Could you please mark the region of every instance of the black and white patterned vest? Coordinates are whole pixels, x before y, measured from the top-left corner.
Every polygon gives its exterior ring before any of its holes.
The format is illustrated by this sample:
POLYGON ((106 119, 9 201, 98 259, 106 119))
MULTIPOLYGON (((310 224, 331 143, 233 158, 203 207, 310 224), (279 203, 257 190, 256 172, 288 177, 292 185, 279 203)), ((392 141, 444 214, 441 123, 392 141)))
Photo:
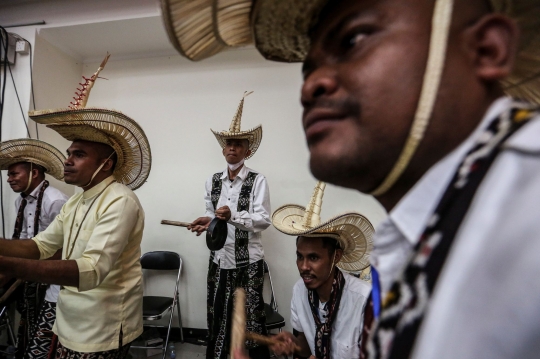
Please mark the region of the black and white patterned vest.
MULTIPOLYGON (((235 252, 236 268, 249 265, 248 232, 235 227, 235 252)), ((245 211, 249 211, 250 205, 250 200, 254 182, 258 174, 254 172, 249 172, 241 188, 238 200, 237 208, 237 212, 245 211)), ((211 201, 216 211, 217 205, 221 195, 222 185, 222 178, 223 172, 220 172, 213 175, 212 180, 211 201)), ((212 250, 211 255, 212 260, 215 253, 212 250)))

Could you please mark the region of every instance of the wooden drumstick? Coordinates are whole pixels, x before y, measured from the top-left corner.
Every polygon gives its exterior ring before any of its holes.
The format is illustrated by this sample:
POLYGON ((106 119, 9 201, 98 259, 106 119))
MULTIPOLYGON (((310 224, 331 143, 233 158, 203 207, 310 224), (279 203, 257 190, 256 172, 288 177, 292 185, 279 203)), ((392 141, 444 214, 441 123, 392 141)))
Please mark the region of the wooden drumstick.
POLYGON ((163 220, 162 219, 161 224, 168 225, 178 226, 183 227, 187 227, 191 225, 191 223, 178 221, 163 220))
POLYGON ((23 282, 21 279, 17 279, 4 294, 0 298, 0 304, 5 302, 17 287, 23 282))
POLYGON ((246 296, 245 292, 243 288, 237 288, 235 292, 235 296, 233 312, 232 323, 231 337, 230 348, 230 357, 234 359, 234 352, 238 349, 243 349, 245 341, 246 333, 246 314, 245 310, 246 296))
MULTIPOLYGON (((271 337, 266 336, 251 332, 246 332, 246 340, 251 340, 259 344, 267 346, 270 346, 278 343, 278 341, 271 337)), ((296 352, 300 351, 300 346, 296 345, 295 344, 294 349, 296 352)))

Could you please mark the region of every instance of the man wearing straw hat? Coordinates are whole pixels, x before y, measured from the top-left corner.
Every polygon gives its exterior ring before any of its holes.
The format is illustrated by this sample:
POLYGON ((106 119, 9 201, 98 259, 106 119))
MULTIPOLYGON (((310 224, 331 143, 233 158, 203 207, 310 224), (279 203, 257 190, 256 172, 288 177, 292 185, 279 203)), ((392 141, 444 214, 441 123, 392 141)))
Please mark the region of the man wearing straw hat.
POLYGON ((96 73, 83 84, 83 88, 70 108, 56 110, 34 111, 29 114, 36 122, 45 124, 73 143, 68 147, 64 168, 65 182, 82 188, 82 192, 71 197, 63 207, 60 213, 47 229, 27 242, 0 241, 0 272, 19 278, 61 285, 57 308, 57 317, 53 330, 58 336, 57 358, 122 358, 126 356, 131 343, 142 333, 142 272, 139 260, 144 221, 144 212, 133 190, 141 186, 149 176, 151 157, 149 145, 144 133, 135 121, 116 111, 98 108, 85 108, 89 91, 105 63, 106 58, 96 73), (36 260, 49 258, 62 247, 62 260, 36 260))
POLYGON ((258 0, 252 14, 256 46, 266 58, 283 61, 303 61, 304 84, 302 88, 303 124, 311 156, 310 167, 316 178, 374 195, 389 212, 389 217, 377 230, 371 259, 380 277, 380 287, 374 286, 374 296, 382 294, 383 302, 373 301, 377 321, 370 338, 369 351, 372 358, 537 358, 540 351, 540 307, 534 298, 540 298, 539 274, 540 226, 537 199, 540 195, 540 113, 537 105, 540 100, 540 2, 536 0, 460 0, 302 1, 258 0))
POLYGON ((363 216, 357 213, 346 213, 321 223, 320 215, 325 184, 319 181, 307 208, 296 205, 286 205, 277 209, 272 216, 272 222, 276 229, 288 235, 295 236, 297 243, 297 265, 301 278, 294 286, 291 304, 291 325, 299 333, 296 337, 287 332, 283 332, 274 337, 277 343, 271 347, 277 354, 292 355, 296 346, 296 354, 307 357, 312 355, 319 359, 339 358, 344 359, 355 359, 359 358, 365 309, 371 290, 371 285, 341 270, 360 271, 369 266, 369 254, 373 229, 371 223, 363 216))
MULTIPOLYGON (((8 171, 8 182, 13 191, 21 195, 17 197, 15 205, 17 213, 12 239, 28 239, 47 228, 59 213, 68 197, 59 190, 51 186, 45 178, 45 172, 58 180, 63 180, 63 166, 65 158, 62 153, 52 146, 42 141, 31 139, 17 139, 0 143, 0 169, 8 171)), ((21 315, 17 341, 17 358, 46 358, 53 338, 52 327, 55 321, 56 304, 60 287, 56 285, 49 285, 32 282, 25 282, 20 285, 23 289, 22 298, 18 298, 17 307, 21 315)), ((52 258, 59 259, 59 252, 52 258)))
MULTIPOLYGON (((206 182, 206 215, 195 220, 188 228, 199 235, 205 230, 214 217, 227 221, 227 238, 222 249, 211 251, 208 275, 208 325, 209 335, 206 358, 227 358, 230 338, 231 314, 234 289, 240 286, 246 288, 248 312, 247 330, 260 334, 266 334, 264 304, 262 295, 264 275, 263 261, 264 255, 260 233, 270 225, 270 202, 268 185, 265 177, 245 165, 244 161, 254 155, 260 144, 262 137, 262 129, 260 125, 248 131, 241 131, 241 121, 244 99, 249 93, 245 93, 233 118, 229 131, 213 132, 220 145, 227 164, 226 169, 211 176, 206 182)), ((248 342, 251 356, 263 359, 269 357, 269 351, 265 346, 256 347, 254 343, 248 342)))

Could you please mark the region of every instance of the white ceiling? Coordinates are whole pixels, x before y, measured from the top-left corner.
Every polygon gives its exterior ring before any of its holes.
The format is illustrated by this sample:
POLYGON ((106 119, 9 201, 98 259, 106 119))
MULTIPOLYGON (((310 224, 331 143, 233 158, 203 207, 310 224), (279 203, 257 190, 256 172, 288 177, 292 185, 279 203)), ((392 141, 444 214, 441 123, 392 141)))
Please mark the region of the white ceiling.
POLYGON ((43 28, 39 30, 39 35, 59 49, 71 56, 84 63, 99 62, 107 51, 113 54, 116 60, 123 59, 175 55, 179 55, 169 42, 160 16, 151 16, 131 19, 127 19, 85 24, 43 28))

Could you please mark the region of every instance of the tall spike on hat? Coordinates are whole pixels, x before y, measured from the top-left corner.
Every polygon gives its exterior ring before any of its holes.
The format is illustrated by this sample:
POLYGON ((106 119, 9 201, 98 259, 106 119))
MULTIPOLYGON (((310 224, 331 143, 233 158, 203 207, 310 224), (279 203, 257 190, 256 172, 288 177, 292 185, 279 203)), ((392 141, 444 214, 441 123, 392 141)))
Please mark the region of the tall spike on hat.
POLYGON ((247 159, 251 158, 255 153, 260 145, 262 138, 262 126, 260 125, 252 129, 245 131, 241 131, 241 123, 244 103, 244 99, 254 92, 252 91, 245 91, 232 120, 228 131, 224 131, 218 132, 211 129, 221 147, 225 148, 227 139, 247 139, 249 142, 249 149, 252 152, 245 158, 247 159))
POLYGON ((147 137, 141 127, 131 118, 117 111, 99 108, 86 108, 90 92, 99 74, 103 69, 111 54, 107 54, 96 72, 89 79, 83 76, 84 82, 78 85, 83 86, 77 89, 76 96, 68 108, 47 110, 30 111, 28 116, 36 122, 43 124, 56 131, 63 137, 71 141, 82 140, 107 144, 113 148, 117 155, 117 161, 113 175, 117 181, 124 184, 133 190, 138 188, 144 184, 149 175, 151 167, 151 152, 147 137))
POLYGON ((315 187, 310 201, 307 207, 302 222, 303 226, 307 228, 311 228, 320 224, 321 220, 320 214, 322 207, 322 199, 324 194, 324 190, 326 186, 326 183, 319 181, 315 187))
POLYGON ((253 91, 247 92, 249 91, 245 91, 237 109, 237 111, 231 122, 231 124, 229 128, 229 132, 231 133, 235 133, 240 132, 241 126, 241 120, 243 111, 244 99, 248 96, 253 93, 253 91))
POLYGON ((369 266, 369 254, 372 248, 372 239, 374 228, 367 218, 358 213, 346 213, 332 218, 322 223, 320 216, 322 205, 322 200, 326 184, 322 182, 318 182, 315 187, 310 201, 307 207, 291 204, 280 207, 272 214, 272 222, 275 228, 283 233, 293 236, 314 237, 329 237, 337 240, 343 252, 343 257, 337 265, 341 268, 348 271, 359 271, 369 266))

